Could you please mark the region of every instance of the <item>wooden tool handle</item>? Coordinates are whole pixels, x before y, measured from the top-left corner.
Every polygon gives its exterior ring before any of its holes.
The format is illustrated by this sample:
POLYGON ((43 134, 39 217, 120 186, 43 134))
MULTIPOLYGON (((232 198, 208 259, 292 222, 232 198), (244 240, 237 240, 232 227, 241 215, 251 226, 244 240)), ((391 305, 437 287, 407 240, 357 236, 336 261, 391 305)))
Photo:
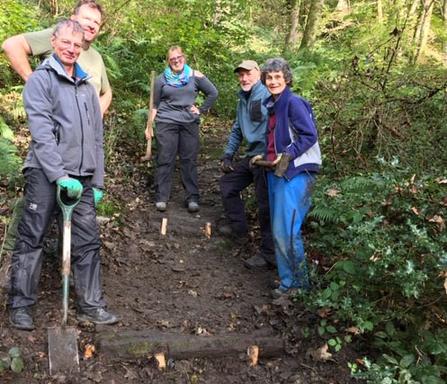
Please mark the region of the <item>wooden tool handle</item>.
POLYGON ((148 117, 147 121, 146 128, 149 132, 149 136, 147 144, 146 155, 140 160, 145 161, 150 160, 152 156, 151 147, 152 147, 153 127, 153 116, 152 118, 153 112, 153 103, 154 91, 155 75, 155 71, 151 71, 151 82, 150 95, 149 108, 148 117))

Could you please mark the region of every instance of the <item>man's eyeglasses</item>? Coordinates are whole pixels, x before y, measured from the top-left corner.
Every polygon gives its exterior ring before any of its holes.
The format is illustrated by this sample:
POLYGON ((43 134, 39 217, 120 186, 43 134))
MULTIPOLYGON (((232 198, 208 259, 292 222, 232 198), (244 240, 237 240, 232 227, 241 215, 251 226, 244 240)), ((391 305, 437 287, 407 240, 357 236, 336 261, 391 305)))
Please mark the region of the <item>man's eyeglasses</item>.
POLYGON ((179 55, 181 56, 174 57, 170 59, 169 60, 170 63, 173 63, 183 60, 184 56, 185 55, 179 55))

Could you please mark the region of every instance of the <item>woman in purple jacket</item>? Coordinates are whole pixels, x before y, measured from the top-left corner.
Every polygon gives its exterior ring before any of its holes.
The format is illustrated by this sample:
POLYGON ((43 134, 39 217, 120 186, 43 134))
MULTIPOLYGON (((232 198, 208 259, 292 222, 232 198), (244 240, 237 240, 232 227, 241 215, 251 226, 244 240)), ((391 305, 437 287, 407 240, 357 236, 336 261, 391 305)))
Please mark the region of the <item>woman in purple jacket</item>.
POLYGON ((272 292, 272 296, 276 298, 294 288, 308 288, 309 284, 307 274, 304 249, 301 236, 301 226, 311 204, 311 194, 315 175, 318 171, 321 164, 321 157, 312 108, 308 101, 292 93, 289 87, 292 83, 292 74, 288 64, 283 58, 274 58, 266 61, 263 69, 262 80, 271 94, 265 103, 270 115, 267 132, 268 141, 267 150, 267 160, 272 161, 277 168, 283 167, 285 172, 268 172, 268 184, 272 231, 279 276, 281 281, 280 287, 272 292))

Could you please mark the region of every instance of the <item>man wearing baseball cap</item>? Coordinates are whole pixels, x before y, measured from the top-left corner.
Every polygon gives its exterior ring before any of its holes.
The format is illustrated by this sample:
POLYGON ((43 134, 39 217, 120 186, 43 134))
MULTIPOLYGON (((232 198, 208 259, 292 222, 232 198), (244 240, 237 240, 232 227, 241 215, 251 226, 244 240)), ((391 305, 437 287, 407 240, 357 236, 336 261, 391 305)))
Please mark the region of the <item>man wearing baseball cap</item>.
POLYGON ((263 167, 253 168, 249 163, 254 156, 264 154, 266 150, 266 131, 268 119, 267 110, 262 103, 271 95, 261 82, 261 72, 258 64, 252 60, 243 60, 235 69, 241 88, 238 94, 240 100, 237 107, 237 117, 231 131, 225 153, 221 159, 221 170, 225 173, 220 180, 220 190, 224 209, 229 223, 219 228, 219 233, 235 238, 244 238, 248 235, 249 230, 244 207, 244 203, 241 197, 241 192, 253 182, 258 208, 258 215, 261 231, 261 245, 259 254, 247 259, 244 263, 247 268, 253 269, 266 267, 270 264, 276 264, 270 225, 270 216, 268 200, 268 192, 265 171, 263 167), (234 158, 244 138, 246 140, 245 153, 241 160, 235 163, 234 158))

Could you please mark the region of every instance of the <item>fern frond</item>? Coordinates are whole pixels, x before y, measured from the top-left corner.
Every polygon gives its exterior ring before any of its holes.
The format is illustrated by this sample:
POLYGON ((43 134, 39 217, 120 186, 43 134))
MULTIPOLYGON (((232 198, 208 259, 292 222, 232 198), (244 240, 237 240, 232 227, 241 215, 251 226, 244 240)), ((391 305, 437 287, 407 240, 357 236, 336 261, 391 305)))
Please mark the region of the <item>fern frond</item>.
POLYGON ((334 209, 324 206, 314 207, 307 215, 310 218, 314 218, 314 219, 322 221, 326 223, 332 223, 336 224, 341 222, 340 217, 340 212, 334 209))

